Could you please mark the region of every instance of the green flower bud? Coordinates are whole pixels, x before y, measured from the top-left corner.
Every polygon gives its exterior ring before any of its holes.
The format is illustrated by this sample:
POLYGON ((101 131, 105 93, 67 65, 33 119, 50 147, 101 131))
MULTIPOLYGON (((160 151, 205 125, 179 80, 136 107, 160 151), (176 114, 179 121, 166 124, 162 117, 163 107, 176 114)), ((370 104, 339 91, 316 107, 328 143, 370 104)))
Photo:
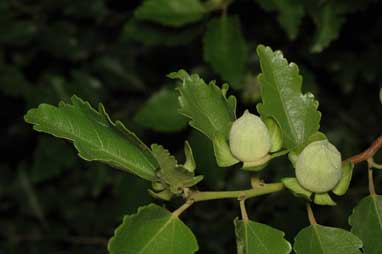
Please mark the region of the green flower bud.
POLYGON ((247 163, 247 162, 253 166, 262 164, 269 160, 269 152, 271 148, 271 139, 267 128, 261 118, 255 115, 250 113, 246 110, 243 115, 234 122, 231 128, 230 133, 229 142, 231 151, 234 156, 240 160, 247 163))
POLYGON ((321 193, 329 191, 333 189, 341 179, 342 175, 341 164, 342 166, 341 155, 337 149, 327 140, 322 140, 313 142, 306 146, 297 159, 296 164, 296 177, 299 183, 307 190, 317 193, 321 193))

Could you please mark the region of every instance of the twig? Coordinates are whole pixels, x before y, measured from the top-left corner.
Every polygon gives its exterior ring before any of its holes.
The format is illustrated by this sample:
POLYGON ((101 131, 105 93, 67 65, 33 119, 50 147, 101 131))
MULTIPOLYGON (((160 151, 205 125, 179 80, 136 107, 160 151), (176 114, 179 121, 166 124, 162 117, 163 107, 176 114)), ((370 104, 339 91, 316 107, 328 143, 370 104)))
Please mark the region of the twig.
POLYGON ((375 154, 382 146, 382 136, 379 136, 370 146, 369 148, 368 148, 364 151, 347 159, 342 162, 345 163, 346 163, 350 161, 355 164, 357 164, 361 162, 366 161, 370 158, 372 158, 375 154))
POLYGON ((382 164, 378 164, 374 162, 376 161, 372 160, 372 168, 378 169, 382 169, 382 164))
POLYGON ((369 187, 369 191, 370 195, 374 196, 375 194, 376 196, 376 192, 374 182, 372 166, 373 166, 373 162, 372 158, 370 158, 367 160, 368 164, 368 177, 369 187))
POLYGON ((244 221, 248 221, 249 219, 246 209, 245 204, 246 197, 244 196, 238 198, 240 204, 240 208, 243 222, 244 221))
POLYGON ((276 192, 283 190, 286 187, 281 183, 272 183, 270 184, 265 184, 254 189, 241 190, 235 191, 220 191, 212 192, 214 191, 208 192, 201 192, 197 191, 191 192, 188 198, 188 199, 192 199, 195 202, 211 200, 218 199, 224 199, 235 198, 237 199, 243 196, 247 197, 245 198, 250 198, 276 192))
POLYGON ((172 216, 177 217, 178 217, 194 203, 194 200, 192 199, 188 199, 185 203, 172 213, 172 216))
POLYGON ((317 222, 314 215, 313 211, 309 202, 307 202, 306 209, 307 207, 307 212, 309 221, 311 225, 316 225, 317 223, 317 222))

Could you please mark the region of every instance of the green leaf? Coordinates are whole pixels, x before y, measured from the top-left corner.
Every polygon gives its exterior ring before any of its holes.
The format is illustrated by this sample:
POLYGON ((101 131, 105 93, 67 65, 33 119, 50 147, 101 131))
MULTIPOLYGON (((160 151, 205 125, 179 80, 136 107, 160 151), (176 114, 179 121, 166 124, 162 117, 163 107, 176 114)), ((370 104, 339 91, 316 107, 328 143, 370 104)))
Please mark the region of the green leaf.
POLYGON ((109 240, 108 249, 111 254, 156 254, 160 253, 173 254, 194 254, 198 249, 198 244, 191 230, 178 218, 165 209, 154 204, 139 208, 137 214, 125 216, 121 225, 116 230, 114 236, 109 240))
POLYGON ((296 0, 257 0, 261 7, 267 11, 278 11, 278 21, 281 27, 287 32, 289 39, 293 40, 297 37, 299 29, 302 19, 305 14, 304 6, 302 1, 296 0))
POLYGON ((61 175, 65 171, 76 167, 76 163, 78 160, 72 148, 71 150, 64 142, 53 141, 53 138, 45 137, 46 136, 40 138, 34 152, 33 159, 33 164, 28 171, 30 179, 33 183, 40 183, 61 175))
POLYGON ((352 176, 354 165, 350 160, 349 162, 348 162, 342 166, 342 177, 340 181, 333 190, 333 193, 339 196, 340 196, 344 195, 347 191, 349 187, 352 177, 352 176))
POLYGON ((301 197, 303 197, 309 200, 311 200, 311 198, 312 192, 309 191, 303 188, 298 182, 296 178, 285 178, 281 179, 281 181, 285 186, 287 188, 296 196, 301 197))
POLYGON ((350 6, 347 1, 309 1, 306 6, 316 26, 317 30, 315 36, 314 42, 312 48, 311 47, 312 52, 320 52, 324 49, 328 47, 330 43, 336 39, 339 35, 342 27, 346 20, 346 15, 363 9, 366 9, 368 5, 368 1, 353 1, 350 6))
POLYGON ((180 130, 187 126, 187 118, 182 115, 178 112, 179 103, 177 98, 178 98, 176 91, 165 88, 154 94, 149 99, 136 114, 134 117, 134 121, 143 127, 152 129, 157 131, 166 132, 172 132, 180 130))
POLYGON ((155 24, 146 22, 141 22, 133 18, 124 25, 120 40, 124 43, 128 41, 133 40, 142 43, 146 46, 158 46, 162 45, 167 46, 171 46, 186 45, 192 42, 196 38, 204 31, 204 27, 200 25, 196 26, 187 27, 179 29, 170 28, 155 24))
POLYGON ((213 70, 217 73, 234 88, 239 88, 241 87, 246 66, 248 55, 246 42, 242 33, 239 19, 236 17, 229 17, 224 15, 220 17, 213 19, 208 23, 206 32, 203 39, 204 60, 212 66, 213 70))
POLYGON ((329 194, 327 193, 316 193, 314 197, 314 203, 320 205, 322 205, 335 206, 336 204, 331 198, 329 194))
POLYGON ((82 100, 76 96, 71 97, 72 104, 60 102, 58 107, 47 104, 42 104, 37 108, 29 110, 25 116, 25 121, 34 125, 33 127, 36 131, 48 133, 56 137, 63 138, 72 141, 78 151, 81 158, 90 161, 101 161, 118 168, 135 174, 147 180, 156 180, 155 171, 157 167, 157 163, 150 150, 140 141, 136 135, 128 130, 120 121, 112 122, 110 118, 107 114, 102 104, 99 105, 99 111, 94 110, 89 103, 82 100))
POLYGON ((195 159, 196 163, 198 166, 198 172, 205 176, 203 183, 210 187, 212 189, 222 189, 225 185, 225 177, 228 172, 227 170, 223 170, 217 166, 217 163, 214 157, 214 152, 212 144, 208 138, 201 133, 195 130, 192 130, 189 139, 190 143, 193 148, 193 152, 195 159))
POLYGON ((338 12, 338 8, 336 7, 336 3, 333 1, 329 1, 320 8, 319 7, 318 12, 314 19, 317 29, 313 45, 311 49, 312 51, 317 53, 328 47, 330 43, 338 37, 341 28, 345 21, 345 18, 343 14, 338 12))
POLYGON ((358 237, 347 231, 339 228, 328 227, 320 225, 315 224, 305 228, 299 232, 295 239, 294 247, 294 251, 298 254, 356 254, 361 253, 360 249, 362 246, 362 241, 358 237))
MULTIPOLYGON (((122 215, 127 213, 131 213, 136 212, 138 207, 149 204, 152 200, 151 196, 147 193, 147 189, 150 188, 150 182, 137 178, 132 175, 128 174, 123 174, 119 180, 114 186, 113 192, 116 194, 116 200, 113 200, 115 207, 118 207, 119 214, 122 215)), ((105 185, 105 177, 99 180, 105 185)))
POLYGON ((170 191, 175 194, 178 194, 182 192, 184 188, 193 186, 200 182, 203 178, 203 176, 194 176, 194 172, 191 172, 182 166, 178 165, 177 161, 174 156, 171 155, 168 150, 164 149, 161 145, 153 144, 151 147, 153 153, 159 164, 160 168, 158 174, 159 178, 165 183, 169 185, 170 191))
POLYGON ((237 243, 237 254, 276 254, 287 254, 291 252, 291 246, 289 242, 284 239, 284 232, 271 227, 267 225, 247 220, 240 220, 236 218, 234 222, 235 226, 236 239, 237 243))
POLYGON ((297 65, 293 63, 289 64, 280 51, 273 52, 271 48, 260 45, 257 49, 262 71, 258 78, 261 85, 261 89, 262 103, 259 103, 257 107, 262 117, 272 117, 278 124, 282 133, 284 146, 290 150, 297 146, 305 143, 308 138, 313 134, 318 131, 321 114, 317 111, 318 103, 312 94, 308 93, 304 95, 301 92, 302 78, 299 74, 297 65))
POLYGON ((225 97, 228 90, 228 85, 224 85, 222 89, 221 89, 212 82, 207 85, 197 74, 189 75, 185 70, 181 70, 170 74, 169 77, 174 79, 178 78, 183 81, 178 90, 180 95, 179 99, 181 108, 180 112, 191 119, 190 124, 192 127, 198 130, 213 140, 216 133, 220 133, 228 140, 231 123, 236 119, 236 98, 233 96, 225 97))
POLYGON ((380 254, 382 249, 382 195, 374 195, 363 198, 354 209, 352 214, 349 219, 349 222, 352 227, 351 231, 356 235, 363 241, 365 253, 370 254, 380 254))
POLYGON ((195 22, 201 19, 206 12, 203 6, 199 0, 145 0, 135 11, 135 17, 140 20, 150 21, 159 23, 163 25, 175 27, 179 27, 187 24, 195 22))

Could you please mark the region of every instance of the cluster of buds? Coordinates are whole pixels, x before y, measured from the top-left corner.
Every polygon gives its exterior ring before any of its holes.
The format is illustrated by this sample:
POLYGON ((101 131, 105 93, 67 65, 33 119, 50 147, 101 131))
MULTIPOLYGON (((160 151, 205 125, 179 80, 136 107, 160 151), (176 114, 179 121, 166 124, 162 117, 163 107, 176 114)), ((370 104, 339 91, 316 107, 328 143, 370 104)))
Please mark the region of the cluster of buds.
MULTIPOLYGON (((239 160, 245 165, 255 168, 266 164, 271 158, 271 153, 281 149, 282 145, 282 139, 279 128, 273 120, 269 119, 264 122, 261 118, 245 110, 243 115, 233 122, 230 132, 229 141, 229 145, 232 155, 239 160)), ((297 182, 305 189, 314 193, 324 193, 333 189, 339 182, 342 176, 342 164, 340 152, 327 139, 313 142, 307 145, 298 156, 295 165, 297 182)))

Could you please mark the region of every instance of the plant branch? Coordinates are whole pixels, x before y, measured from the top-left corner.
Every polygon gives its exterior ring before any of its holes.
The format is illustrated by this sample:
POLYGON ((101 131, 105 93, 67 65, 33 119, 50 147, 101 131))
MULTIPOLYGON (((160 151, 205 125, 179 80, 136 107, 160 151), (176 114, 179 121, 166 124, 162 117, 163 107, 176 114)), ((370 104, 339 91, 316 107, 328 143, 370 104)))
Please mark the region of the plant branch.
POLYGON ((193 200, 193 202, 206 201, 206 200, 225 199, 234 198, 238 199, 241 197, 250 198, 258 196, 272 193, 277 192, 285 188, 283 184, 281 183, 272 183, 270 184, 265 184, 254 189, 241 190, 237 191, 226 191, 208 192, 210 191, 205 192, 195 191, 190 193, 189 197, 188 195, 188 200, 193 200))
POLYGON ((307 212, 309 221, 311 225, 316 225, 317 223, 317 222, 314 215, 313 211, 309 202, 307 204, 307 212))
POLYGON ((240 197, 239 196, 240 207, 242 218, 243 221, 248 221, 249 219, 246 209, 245 204, 246 197, 244 196, 240 197))
POLYGON ((177 217, 178 217, 194 203, 194 200, 190 199, 188 199, 185 203, 172 213, 172 216, 177 217))
POLYGON ((355 164, 357 164, 361 162, 366 161, 370 158, 372 158, 375 154, 382 146, 382 136, 379 136, 370 146, 369 148, 368 148, 364 151, 347 159, 342 162, 345 163, 346 163, 350 161, 355 164))
POLYGON ((378 164, 374 162, 376 161, 372 160, 371 164, 372 168, 378 169, 382 169, 382 164, 378 164))
POLYGON ((372 171, 373 164, 373 160, 374 159, 370 158, 367 160, 368 164, 368 175, 369 191, 370 195, 376 195, 375 184, 374 186, 373 170, 372 171))

